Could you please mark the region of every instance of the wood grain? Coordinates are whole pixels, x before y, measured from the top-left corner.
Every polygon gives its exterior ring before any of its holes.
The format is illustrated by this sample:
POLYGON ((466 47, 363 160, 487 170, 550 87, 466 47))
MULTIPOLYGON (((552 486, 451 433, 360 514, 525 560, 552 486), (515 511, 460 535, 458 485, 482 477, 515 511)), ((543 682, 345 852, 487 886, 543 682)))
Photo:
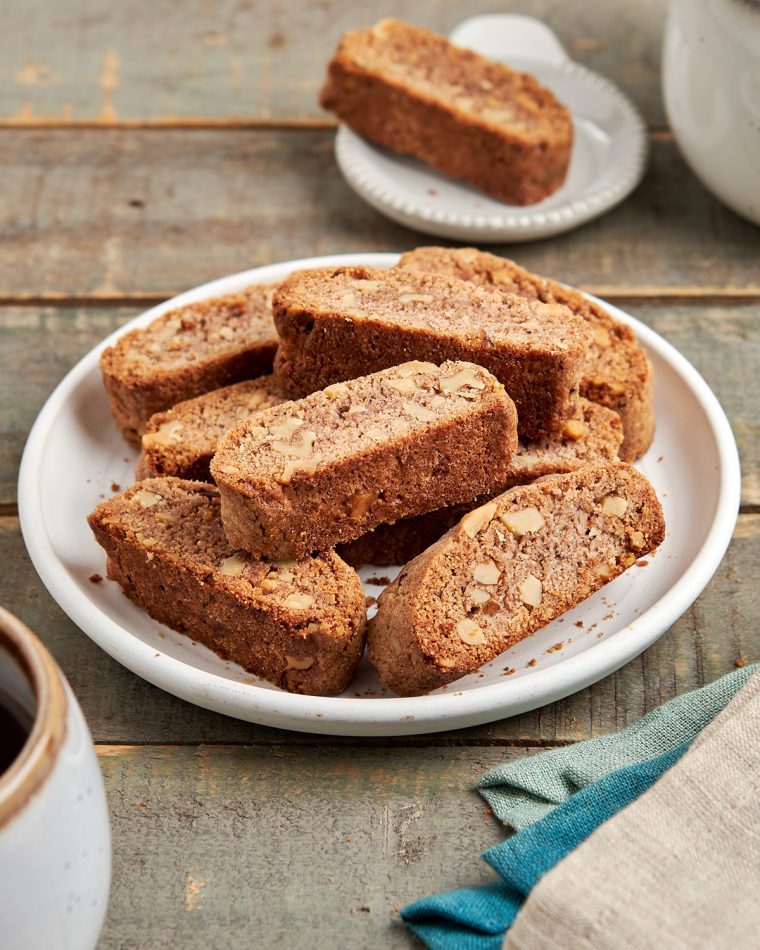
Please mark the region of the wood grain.
POLYGON ((760 592, 757 585, 757 552, 760 541, 760 514, 741 515, 732 547, 705 592, 661 640, 614 675, 573 696, 537 711, 485 726, 437 735, 396 739, 363 740, 309 736, 250 725, 206 711, 168 695, 119 666, 69 621, 43 588, 26 556, 15 518, 0 518, 0 562, 5 566, 0 579, 0 603, 17 614, 42 637, 62 667, 78 697, 97 743, 239 743, 255 745, 368 746, 548 745, 573 741, 618 730, 669 698, 713 680, 734 668, 735 660, 760 661, 760 592))
MULTIPOLYGON (((26 436, 42 404, 68 368, 101 339, 138 311, 129 308, 69 307, 0 307, 0 396, 6 409, 0 417, 0 506, 14 503, 18 465, 26 436)), ((687 356, 712 386, 728 415, 739 443, 743 472, 743 505, 760 506, 760 416, 756 410, 760 402, 760 379, 756 368, 760 362, 760 303, 727 306, 647 305, 639 302, 630 307, 632 313, 659 332, 687 356)))
MULTIPOLYGON (((328 61, 343 30, 369 25, 384 16, 398 16, 447 34, 460 21, 475 14, 495 12, 492 4, 473 5, 463 0, 370 0, 359 7, 348 0, 326 0, 309 4, 288 0, 274 5, 264 0, 186 0, 180 4, 133 0, 128 4, 103 5, 102 0, 24 0, 1 0, 2 30, 0 34, 0 123, 156 121, 219 119, 300 120, 323 116, 315 100, 328 61)), ((501 0, 498 11, 524 13, 543 19, 555 29, 572 56, 618 83, 633 99, 650 123, 662 124, 663 114, 659 89, 659 56, 666 0, 650 0, 633 6, 625 0, 611 0, 592 6, 557 0, 501 0)))
POLYGON ((504 832, 471 787, 479 773, 512 755, 501 750, 404 750, 403 755, 384 749, 108 747, 99 749, 111 808, 115 861, 110 908, 100 947, 202 948, 223 946, 227 948, 410 947, 414 944, 398 921, 398 908, 433 891, 489 881, 496 876, 478 857, 483 849, 503 839, 504 832))
MULTIPOLYGON (((333 133, 314 131, 82 131, 0 130, 3 204, 0 213, 0 295, 5 301, 83 298, 115 303, 135 294, 139 300, 163 298, 187 287, 255 265, 308 256, 353 251, 400 251, 434 241, 386 220, 352 193, 341 177, 333 158, 333 133)), ((646 179, 632 197, 601 219, 551 240, 497 249, 515 257, 527 267, 607 295, 760 295, 760 231, 722 207, 700 185, 682 161, 672 141, 655 140, 646 179)))

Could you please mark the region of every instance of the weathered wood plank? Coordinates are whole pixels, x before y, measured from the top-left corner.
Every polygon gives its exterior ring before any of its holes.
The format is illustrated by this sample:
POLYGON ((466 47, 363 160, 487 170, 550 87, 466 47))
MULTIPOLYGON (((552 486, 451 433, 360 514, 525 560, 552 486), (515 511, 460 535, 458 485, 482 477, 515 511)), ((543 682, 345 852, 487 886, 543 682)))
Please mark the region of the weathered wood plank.
POLYGON ((709 682, 734 668, 735 660, 760 661, 760 595, 756 581, 760 556, 760 514, 741 515, 734 541, 722 565, 701 597, 660 641, 617 673, 571 697, 537 711, 478 728, 426 737, 380 740, 332 739, 281 732, 236 721, 199 709, 152 687, 111 660, 66 618, 41 585, 26 555, 15 518, 0 518, 0 562, 5 566, 0 579, 0 603, 19 615, 41 636, 61 665, 81 703, 97 743, 203 742, 220 743, 334 745, 467 745, 563 743, 615 731, 671 697, 709 682))
MULTIPOLYGON (((349 0, 327 0, 317 3, 218 0, 214 4, 201 0, 159 6, 147 0, 104 6, 97 0, 62 0, 52 5, 44 0, 4 0, 0 5, 3 29, 0 33, 0 84, 1 122, 160 120, 176 118, 207 118, 304 119, 321 115, 315 98, 328 60, 343 30, 368 25, 382 17, 394 15, 445 33, 462 20, 479 12, 494 12, 488 4, 477 9, 465 0, 372 0, 359 8, 349 0)), ((593 7, 550 0, 503 0, 498 10, 531 14, 552 25, 575 58, 613 79, 632 97, 650 123, 663 123, 659 83, 659 56, 666 0, 652 0, 632 6, 624 0, 611 0, 593 7)))
POLYGON ((222 933, 224 948, 275 947, 410 947, 414 944, 397 920, 399 907, 436 890, 483 883, 496 876, 479 858, 479 852, 503 839, 503 831, 470 787, 486 768, 516 754, 484 749, 441 750, 197 748, 109 748, 99 750, 111 809, 115 859, 110 907, 100 947, 217 947, 222 933))
MULTIPOLYGON (((64 308, 0 307, 0 397, 6 410, 0 417, 0 505, 14 502, 18 466, 23 444, 39 409, 62 375, 93 345, 138 311, 128 308, 64 308)), ((646 305, 639 303, 630 308, 635 315, 658 330, 692 361, 708 380, 726 410, 738 440, 743 466, 743 504, 760 506, 760 416, 756 410, 760 402, 760 379, 756 370, 760 362, 760 303, 730 306, 646 305)))
MULTIPOLYGON (((332 155, 333 133, 313 131, 79 131, 7 130, 0 132, 0 298, 87 297, 110 301, 133 293, 162 297, 209 279, 259 264, 313 255, 353 251, 399 251, 434 241, 386 220, 352 193, 341 177, 332 155)), ((605 294, 711 293, 760 294, 760 231, 717 204, 688 171, 671 140, 654 141, 649 172, 636 194, 603 218, 553 240, 501 248, 531 268, 605 294)))

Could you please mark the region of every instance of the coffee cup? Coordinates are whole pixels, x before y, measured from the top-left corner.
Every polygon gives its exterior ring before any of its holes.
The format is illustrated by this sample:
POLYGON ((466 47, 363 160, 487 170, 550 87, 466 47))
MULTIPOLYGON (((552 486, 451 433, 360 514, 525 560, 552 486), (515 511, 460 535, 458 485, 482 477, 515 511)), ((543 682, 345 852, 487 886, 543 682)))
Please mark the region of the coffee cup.
POLYGON ((13 615, 0 607, 0 944, 4 950, 85 950, 96 946, 107 908, 111 869, 110 829, 104 787, 93 743, 80 708, 58 665, 37 637, 13 615))

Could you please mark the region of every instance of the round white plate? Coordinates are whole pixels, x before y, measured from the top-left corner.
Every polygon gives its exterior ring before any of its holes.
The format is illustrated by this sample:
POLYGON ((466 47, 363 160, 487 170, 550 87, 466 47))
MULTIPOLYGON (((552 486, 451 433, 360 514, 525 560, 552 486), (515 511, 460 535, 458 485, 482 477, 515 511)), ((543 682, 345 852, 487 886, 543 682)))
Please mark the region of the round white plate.
POLYGON ((336 137, 336 158, 348 185, 377 210, 403 225, 439 237, 480 243, 529 241, 568 231, 600 215, 622 201, 637 185, 644 174, 647 146, 644 121, 628 98, 612 83, 569 58, 553 32, 543 22, 527 16, 502 14, 473 17, 459 25, 450 36, 452 42, 534 75, 571 110, 576 134, 568 177, 560 189, 540 203, 526 207, 503 204, 474 188, 450 178, 412 157, 398 155, 373 144, 341 124, 336 137))
MULTIPOLYGON (((717 568, 730 539, 738 510, 740 479, 736 446, 725 415, 704 381, 685 359, 653 331, 610 305, 608 310, 635 329, 655 365, 657 426, 655 443, 639 465, 653 483, 663 503, 668 527, 667 539, 645 567, 632 568, 575 609, 472 675, 424 697, 398 698, 382 690, 366 658, 352 688, 338 698, 292 695, 256 678, 156 622, 126 599, 115 582, 91 583, 93 573, 105 574, 105 557, 89 531, 85 516, 104 498, 113 494, 112 483, 125 487, 132 482, 136 455, 118 435, 109 413, 98 366, 99 353, 130 327, 144 325, 167 308, 236 290, 257 282, 275 283, 297 268, 358 264, 383 267, 395 264, 397 254, 356 254, 288 262, 239 273, 191 290, 141 315, 87 354, 60 383, 41 411, 26 445, 18 483, 21 527, 33 563, 52 596, 79 627, 116 660, 150 682, 195 704, 249 721, 295 730, 342 735, 402 735, 458 728, 491 721, 539 707, 590 685, 623 665, 655 641, 694 601, 717 568)), ((386 568, 364 568, 364 577, 396 575, 386 568)), ((367 592, 377 594, 380 587, 368 585, 367 592)))

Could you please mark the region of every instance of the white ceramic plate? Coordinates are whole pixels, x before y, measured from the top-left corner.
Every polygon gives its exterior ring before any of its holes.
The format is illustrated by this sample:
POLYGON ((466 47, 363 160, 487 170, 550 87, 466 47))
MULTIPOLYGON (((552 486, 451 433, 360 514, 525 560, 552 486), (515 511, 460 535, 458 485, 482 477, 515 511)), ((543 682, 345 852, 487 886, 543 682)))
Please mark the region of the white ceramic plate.
MULTIPOLYGON (((424 697, 398 698, 382 691, 366 658, 351 689, 336 699, 293 695, 267 684, 154 621, 125 598, 115 582, 91 583, 92 573, 105 574, 104 556, 86 525, 86 515, 104 498, 112 495, 112 482, 125 487, 132 482, 136 456, 117 433, 108 410, 98 367, 99 353, 129 327, 146 324, 166 308, 241 289, 250 283, 279 281, 296 268, 350 264, 391 267, 398 255, 360 254, 295 261, 256 269, 206 284, 148 311, 96 347, 64 378, 41 411, 26 445, 19 481, 21 527, 33 563, 52 596, 83 631, 114 658, 146 680, 195 704, 250 721, 300 731, 347 735, 398 735, 445 730, 491 721, 539 707, 582 688, 611 673, 652 644, 695 600, 717 567, 730 540, 738 508, 740 480, 736 446, 725 415, 704 381, 685 359, 650 329, 612 306, 609 311, 635 329, 652 358, 656 373, 657 434, 653 446, 639 465, 654 484, 663 503, 668 527, 667 539, 645 568, 633 568, 587 601, 476 673, 424 697)), ((364 576, 395 575, 396 571, 364 569, 364 576)), ((378 594, 379 587, 368 585, 368 593, 378 594)))
POLYGON ((414 158, 397 155, 367 141, 342 124, 339 128, 335 145, 338 164, 349 185, 372 206, 393 220, 424 233, 457 240, 481 243, 534 240, 571 230, 612 208, 626 197, 640 181, 645 169, 647 142, 644 121, 628 98, 612 83, 569 58, 553 32, 543 22, 527 16, 503 14, 474 17, 457 26, 450 38, 456 45, 471 48, 492 59, 504 61, 514 68, 532 73, 572 111, 575 134, 573 152, 567 180, 559 190, 537 205, 521 207, 501 203, 472 187, 445 176, 414 158))

